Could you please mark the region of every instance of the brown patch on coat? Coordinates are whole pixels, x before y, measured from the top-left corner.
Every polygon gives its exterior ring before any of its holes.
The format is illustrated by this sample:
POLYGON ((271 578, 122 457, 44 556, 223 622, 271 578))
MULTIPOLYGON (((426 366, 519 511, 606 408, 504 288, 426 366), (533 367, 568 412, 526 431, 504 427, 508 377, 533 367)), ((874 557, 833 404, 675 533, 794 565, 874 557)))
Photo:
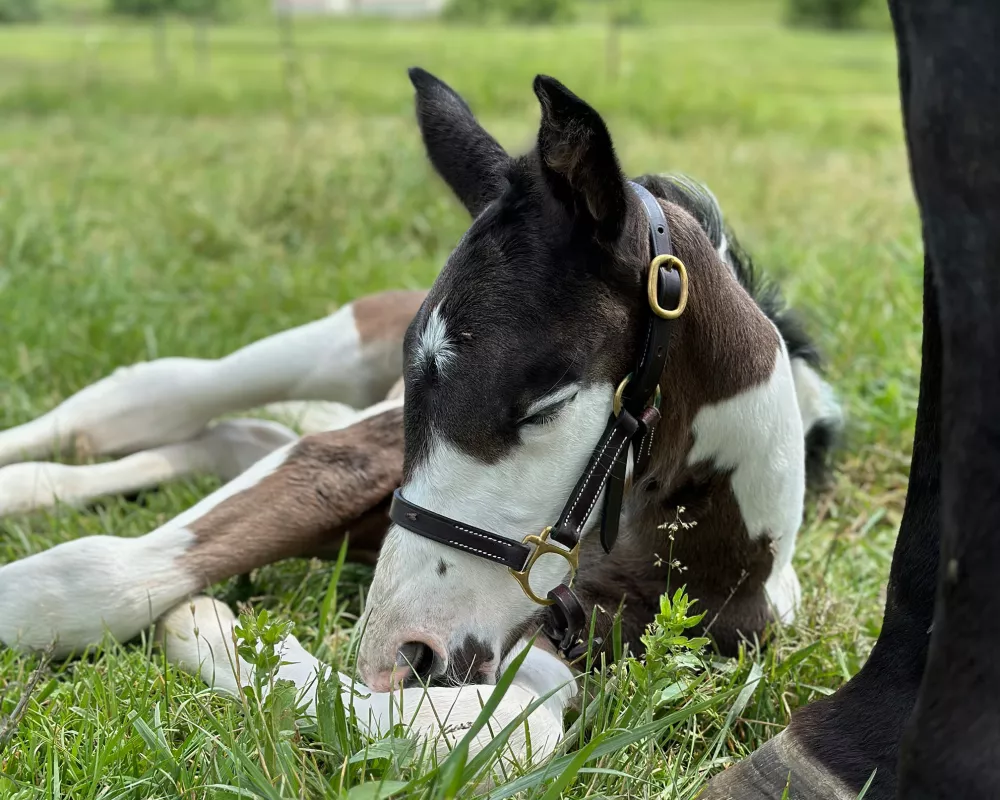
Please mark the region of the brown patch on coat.
POLYGON ((399 290, 378 293, 361 298, 353 302, 353 310, 355 323, 362 346, 375 341, 390 340, 398 340, 401 346, 406 331, 426 297, 427 291, 414 291, 399 290))
POLYGON ((319 542, 318 546, 302 553, 303 557, 325 560, 337 560, 345 538, 348 542, 348 561, 375 566, 386 533, 391 523, 388 514, 391 501, 391 495, 374 508, 363 513, 358 517, 334 529, 319 542))
POLYGON ((581 570, 576 588, 590 619, 591 610, 597 607, 596 634, 608 641, 615 614, 622 608, 622 639, 633 653, 642 651, 640 636, 659 610, 660 596, 685 585, 688 596, 698 601, 693 611, 706 614, 698 630, 707 631, 723 655, 735 655, 741 641, 759 638, 773 618, 762 588, 771 571, 773 556, 768 538, 750 539, 730 484, 730 475, 707 469, 693 471, 690 481, 662 502, 654 502, 641 512, 631 529, 640 535, 623 536, 611 554, 604 554, 599 542, 587 540, 580 558, 587 568, 581 570), (678 506, 685 509, 679 516, 680 521, 697 523, 689 529, 679 525, 675 533, 658 526, 678 519, 678 506))
POLYGON ((666 369, 664 391, 669 392, 675 385, 698 406, 720 402, 767 381, 773 372, 781 340, 777 330, 719 257, 702 229, 688 213, 672 205, 665 204, 675 250, 686 265, 689 278, 689 298, 686 311, 678 321, 679 333, 675 335, 666 369))
POLYGON ((287 558, 337 554, 344 536, 349 536, 351 552, 369 563, 374 559, 388 525, 387 511, 390 494, 401 482, 403 451, 402 408, 394 408, 343 429, 304 437, 274 473, 225 501, 189 526, 198 540, 179 561, 182 567, 202 577, 205 585, 287 558))

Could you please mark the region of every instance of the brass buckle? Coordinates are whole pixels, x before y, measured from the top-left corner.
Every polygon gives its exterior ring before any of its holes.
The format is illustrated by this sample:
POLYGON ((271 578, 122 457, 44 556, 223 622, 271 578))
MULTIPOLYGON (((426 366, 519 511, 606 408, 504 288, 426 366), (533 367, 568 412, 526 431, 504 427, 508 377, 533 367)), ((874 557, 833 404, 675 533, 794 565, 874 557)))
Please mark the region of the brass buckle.
POLYGON ((688 299, 688 278, 685 266, 676 256, 669 254, 662 254, 657 256, 651 261, 648 274, 647 287, 648 302, 652 311, 658 316, 665 319, 677 319, 685 310, 688 299), (674 310, 663 309, 658 302, 657 284, 659 269, 661 265, 666 265, 678 272, 681 283, 681 291, 677 306, 674 310))
MULTIPOLYGON (((626 387, 634 375, 630 372, 621 382, 615 392, 613 404, 613 412, 615 416, 619 416, 623 406, 623 394, 626 387)), ((653 406, 659 411, 661 404, 661 388, 657 383, 653 402, 653 406)))
POLYGON ((522 543, 526 545, 534 545, 535 549, 529 558, 523 570, 519 571, 509 568, 510 573, 517 580, 527 597, 537 604, 545 606, 552 605, 554 601, 537 596, 530 587, 529 577, 532 567, 539 557, 545 554, 552 553, 559 555, 569 562, 571 569, 571 573, 568 584, 572 583, 578 568, 579 544, 570 551, 561 546, 550 542, 549 537, 552 529, 550 525, 544 529, 540 535, 529 535, 525 537, 522 543))

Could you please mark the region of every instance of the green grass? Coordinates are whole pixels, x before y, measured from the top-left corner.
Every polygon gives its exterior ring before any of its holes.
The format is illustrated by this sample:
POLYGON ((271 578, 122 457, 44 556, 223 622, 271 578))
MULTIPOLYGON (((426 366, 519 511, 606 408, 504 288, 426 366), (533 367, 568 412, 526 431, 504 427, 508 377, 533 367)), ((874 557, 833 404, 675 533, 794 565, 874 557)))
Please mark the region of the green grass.
MULTIPOLYGON (((905 490, 919 366, 921 254, 899 122, 893 41, 884 33, 828 35, 785 29, 775 2, 664 2, 661 27, 621 31, 619 65, 609 70, 605 30, 596 24, 559 29, 479 29, 436 25, 301 21, 288 39, 268 24, 212 30, 209 58, 199 57, 190 28, 179 22, 167 27, 167 59, 158 58, 151 28, 121 24, 0 29, 0 275, 0 428, 25 422, 122 364, 169 355, 218 356, 264 335, 317 317, 358 295, 386 287, 428 286, 468 221, 426 164, 414 123, 405 67, 419 63, 455 85, 505 145, 518 150, 530 144, 539 114, 529 85, 536 71, 554 74, 605 112, 627 171, 681 170, 708 182, 759 263, 808 314, 850 415, 850 431, 832 488, 810 502, 797 556, 806 602, 798 625, 782 632, 769 652, 698 673, 682 654, 667 654, 650 675, 637 663, 603 675, 593 715, 570 740, 569 761, 591 741, 596 750, 563 790, 544 772, 522 779, 532 797, 690 796, 707 775, 779 731, 793 708, 837 687, 860 667, 878 631, 888 566, 905 490), (632 745, 617 737, 658 720, 656 734, 632 745), (738 691, 758 669, 765 677, 754 693, 738 691)), ((445 797, 444 780, 402 756, 398 741, 365 752, 362 741, 333 727, 294 736, 279 709, 256 710, 211 696, 195 681, 170 669, 142 643, 106 643, 83 659, 46 667, 13 738, 0 751, 0 797, 236 797, 212 784, 239 784, 247 797, 337 796, 366 781, 428 779, 420 791, 445 797)), ((224 600, 248 600, 293 624, 304 645, 347 670, 352 630, 369 572, 349 564, 340 575, 336 604, 320 623, 333 564, 289 561, 220 588, 224 600)), ((0 521, 0 563, 88 534, 141 535, 190 505, 216 485, 204 479, 151 492, 138 504, 114 499, 86 513, 66 510, 0 521)), ((0 651, 0 721, 19 700, 38 659, 0 651)))

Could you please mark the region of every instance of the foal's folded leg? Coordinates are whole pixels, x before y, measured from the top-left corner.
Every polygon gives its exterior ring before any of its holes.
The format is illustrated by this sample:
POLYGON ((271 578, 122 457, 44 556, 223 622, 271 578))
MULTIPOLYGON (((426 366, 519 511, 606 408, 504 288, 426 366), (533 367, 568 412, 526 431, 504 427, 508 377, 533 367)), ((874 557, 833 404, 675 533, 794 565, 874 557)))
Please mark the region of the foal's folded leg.
MULTIPOLYGON (((463 737, 496 687, 485 685, 452 687, 408 688, 390 693, 374 693, 340 672, 341 700, 353 711, 360 728, 373 737, 388 735, 397 723, 407 727, 410 733, 431 744, 441 758, 463 737)), ((533 647, 487 725, 482 729, 470 746, 470 758, 480 751, 501 730, 542 696, 549 698, 526 717, 527 731, 522 725, 511 735, 503 755, 522 764, 549 756, 563 737, 563 712, 577 691, 570 668, 555 656, 533 647)), ((199 597, 166 613, 157 624, 156 637, 170 662, 185 671, 199 675, 212 689, 237 696, 241 686, 253 685, 254 668, 235 653, 233 628, 236 619, 228 606, 207 597, 199 597)), ((294 636, 288 636, 279 646, 282 663, 274 678, 291 681, 296 687, 306 721, 315 719, 318 682, 332 678, 333 670, 306 651, 294 636)))
POLYGON ((388 292, 357 300, 324 319, 267 337, 217 361, 170 357, 125 368, 72 396, 55 409, 33 421, 0 433, 0 465, 72 452, 88 455, 122 455, 187 440, 201 432, 210 421, 223 414, 287 400, 336 400, 361 409, 382 399, 402 371, 402 335, 423 299, 423 292, 388 292))
POLYGON ((101 497, 124 494, 152 488, 167 482, 198 473, 213 474, 226 481, 237 477, 271 452, 298 439, 293 431, 277 423, 253 419, 242 419, 221 422, 208 428, 199 436, 188 441, 140 452, 115 461, 89 465, 69 465, 47 462, 31 462, 0 467, 0 516, 24 513, 60 504, 79 507, 101 497))
POLYGON ((387 500, 401 479, 403 440, 401 400, 382 402, 362 412, 360 420, 340 430, 310 436, 276 450, 239 477, 154 532, 134 540, 98 535, 73 541, 0 568, 0 642, 25 649, 44 648, 53 643, 61 656, 98 642, 106 630, 121 641, 133 637, 182 600, 216 582, 286 558, 335 553, 347 535, 355 557, 374 561, 387 525, 387 500))

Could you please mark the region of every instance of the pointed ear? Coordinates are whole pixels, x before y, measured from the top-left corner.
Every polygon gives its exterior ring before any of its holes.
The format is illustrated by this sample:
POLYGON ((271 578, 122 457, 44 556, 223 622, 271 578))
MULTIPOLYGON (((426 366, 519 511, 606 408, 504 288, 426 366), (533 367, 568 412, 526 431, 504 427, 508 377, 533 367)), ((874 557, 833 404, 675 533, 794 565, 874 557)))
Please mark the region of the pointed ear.
POLYGON ((626 179, 621 171, 608 130, 599 114, 590 106, 555 79, 539 75, 534 80, 534 90, 541 104, 542 113, 538 141, 538 150, 543 170, 554 193, 579 215, 587 214, 596 226, 599 238, 610 243, 622 233, 628 211, 626 179))
POLYGON ((469 107, 459 95, 446 84, 424 70, 416 67, 409 70, 409 75, 416 91, 416 114, 422 137, 431 163, 474 218, 507 187, 506 171, 511 160, 502 147, 480 126, 469 107))

